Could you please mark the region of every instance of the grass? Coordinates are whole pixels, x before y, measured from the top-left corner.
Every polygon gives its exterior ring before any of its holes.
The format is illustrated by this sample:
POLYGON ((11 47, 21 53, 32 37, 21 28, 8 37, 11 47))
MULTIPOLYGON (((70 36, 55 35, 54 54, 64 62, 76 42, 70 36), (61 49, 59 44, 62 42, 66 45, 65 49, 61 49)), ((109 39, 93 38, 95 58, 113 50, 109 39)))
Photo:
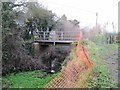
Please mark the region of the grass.
POLYGON ((23 72, 15 74, 13 72, 11 75, 3 77, 2 80, 3 78, 3 88, 42 88, 52 79, 58 75, 58 73, 56 74, 48 75, 44 72, 42 72, 38 70, 36 71, 23 72))
MULTIPOLYGON (((106 66, 107 65, 103 65, 103 61, 100 57, 104 55, 104 53, 109 54, 107 55, 114 53, 115 49, 116 51, 117 45, 115 44, 107 45, 103 44, 105 45, 100 45, 90 41, 84 40, 82 43, 88 52, 92 61, 93 61, 94 65, 93 72, 92 70, 93 74, 93 75, 88 77, 90 78, 86 80, 89 80, 87 81, 88 83, 86 87, 89 88, 94 88, 92 87, 101 88, 110 88, 112 87, 113 88, 117 86, 113 83, 110 71, 108 69, 106 66), (109 49, 105 49, 107 48, 109 47, 109 49)), ((11 75, 5 76, 2 78, 3 86, 3 88, 43 88, 49 81, 58 76, 59 76, 59 73, 51 75, 48 75, 44 72, 42 72, 38 70, 35 71, 23 72, 15 74, 13 72, 11 75)), ((68 59, 72 60, 71 59, 73 58, 74 54, 75 48, 74 48, 68 59)), ((68 61, 70 60, 66 60, 68 61)), ((114 58, 113 59, 114 61, 114 58)))
POLYGON ((88 86, 86 87, 91 88, 115 88, 116 87, 112 82, 112 78, 109 71, 105 68, 107 67, 100 66, 102 67, 99 66, 95 66, 97 67, 94 67, 93 72, 93 76, 91 77, 90 78, 88 82, 89 82, 88 86))
POLYGON ((112 77, 110 71, 106 66, 107 65, 103 65, 103 62, 102 57, 105 55, 103 54, 107 55, 108 53, 108 56, 112 54, 110 53, 114 53, 115 50, 117 50, 117 44, 113 44, 109 45, 105 44, 101 45, 100 43, 100 45, 90 41, 86 40, 85 39, 82 43, 87 50, 90 56, 90 57, 94 64, 94 67, 92 73, 93 71, 93 75, 89 77, 88 84, 88 86, 86 87, 90 88, 94 88, 92 87, 97 88, 114 88, 118 86, 114 84, 112 80, 112 77))

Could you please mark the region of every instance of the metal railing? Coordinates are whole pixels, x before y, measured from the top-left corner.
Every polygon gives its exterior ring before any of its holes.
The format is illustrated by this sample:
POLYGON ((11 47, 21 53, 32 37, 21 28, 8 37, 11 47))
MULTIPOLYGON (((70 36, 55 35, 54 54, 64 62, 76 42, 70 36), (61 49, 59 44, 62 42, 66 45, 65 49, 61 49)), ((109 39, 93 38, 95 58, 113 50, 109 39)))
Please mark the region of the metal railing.
POLYGON ((40 31, 36 37, 35 35, 35 40, 55 40, 62 41, 60 40, 69 41, 76 41, 77 39, 78 34, 79 36, 80 31, 55 31, 45 32, 41 31, 41 33, 40 31))

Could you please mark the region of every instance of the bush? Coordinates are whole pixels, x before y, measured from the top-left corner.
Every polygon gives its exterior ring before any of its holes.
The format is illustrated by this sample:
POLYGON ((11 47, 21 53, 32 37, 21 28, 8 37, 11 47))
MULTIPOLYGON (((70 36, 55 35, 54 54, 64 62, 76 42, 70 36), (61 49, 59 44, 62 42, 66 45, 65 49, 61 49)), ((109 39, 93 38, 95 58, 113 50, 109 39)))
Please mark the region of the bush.
POLYGON ((59 69, 61 66, 61 65, 67 56, 69 55, 70 51, 70 46, 49 46, 47 50, 42 54, 41 58, 43 63, 46 64, 47 67, 51 67, 51 65, 54 61, 54 65, 55 63, 57 67, 58 66, 59 69))
POLYGON ((38 69, 42 66, 40 60, 38 59, 31 58, 33 57, 27 54, 29 54, 27 50, 25 48, 23 44, 23 42, 21 38, 20 39, 19 35, 14 35, 14 34, 12 35, 7 35, 5 36, 7 37, 3 38, 2 45, 3 56, 2 57, 2 74, 5 75, 12 72, 24 71, 29 70, 38 69))

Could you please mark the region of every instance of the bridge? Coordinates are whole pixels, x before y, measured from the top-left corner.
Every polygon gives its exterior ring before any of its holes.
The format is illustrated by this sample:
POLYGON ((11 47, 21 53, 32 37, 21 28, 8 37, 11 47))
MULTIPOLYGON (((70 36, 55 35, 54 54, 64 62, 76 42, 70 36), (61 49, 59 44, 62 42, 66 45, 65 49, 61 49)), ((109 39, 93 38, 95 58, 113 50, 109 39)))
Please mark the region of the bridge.
POLYGON ((48 31, 44 32, 42 31, 38 33, 35 33, 34 37, 34 41, 32 42, 36 43, 40 43, 42 45, 54 44, 52 45, 60 44, 58 45, 65 44, 70 44, 74 42, 77 42, 77 38, 80 33, 80 31, 75 31, 77 30, 73 31, 67 30, 65 31, 49 31, 51 32, 48 31))
POLYGON ((81 31, 77 31, 77 30, 72 31, 68 30, 70 31, 66 30, 68 31, 58 31, 44 32, 35 33, 34 36, 34 41, 32 42, 32 46, 34 49, 34 56, 37 58, 39 56, 40 52, 46 50, 49 46, 50 45, 55 45, 53 46, 58 45, 70 45, 70 44, 75 42, 82 41, 80 39, 82 38, 82 34, 81 31))

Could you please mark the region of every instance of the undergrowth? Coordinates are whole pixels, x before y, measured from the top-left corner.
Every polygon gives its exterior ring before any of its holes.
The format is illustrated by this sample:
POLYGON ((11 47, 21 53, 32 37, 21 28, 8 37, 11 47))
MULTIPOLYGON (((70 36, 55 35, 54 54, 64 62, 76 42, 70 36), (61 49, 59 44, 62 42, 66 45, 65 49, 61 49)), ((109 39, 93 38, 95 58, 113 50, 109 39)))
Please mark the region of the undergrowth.
MULTIPOLYGON (((113 83, 112 79, 111 74, 107 67, 106 66, 102 64, 101 53, 102 51, 102 54, 104 49, 105 51, 105 47, 104 47, 105 45, 102 46, 91 41, 86 40, 85 39, 82 43, 86 49, 89 54, 91 59, 94 64, 94 66, 92 72, 93 73, 92 76, 89 76, 88 85, 87 83, 87 88, 114 88, 117 86, 113 83)), ((114 49, 114 44, 113 47, 114 49)), ((107 53, 106 51, 105 53, 107 53)))

